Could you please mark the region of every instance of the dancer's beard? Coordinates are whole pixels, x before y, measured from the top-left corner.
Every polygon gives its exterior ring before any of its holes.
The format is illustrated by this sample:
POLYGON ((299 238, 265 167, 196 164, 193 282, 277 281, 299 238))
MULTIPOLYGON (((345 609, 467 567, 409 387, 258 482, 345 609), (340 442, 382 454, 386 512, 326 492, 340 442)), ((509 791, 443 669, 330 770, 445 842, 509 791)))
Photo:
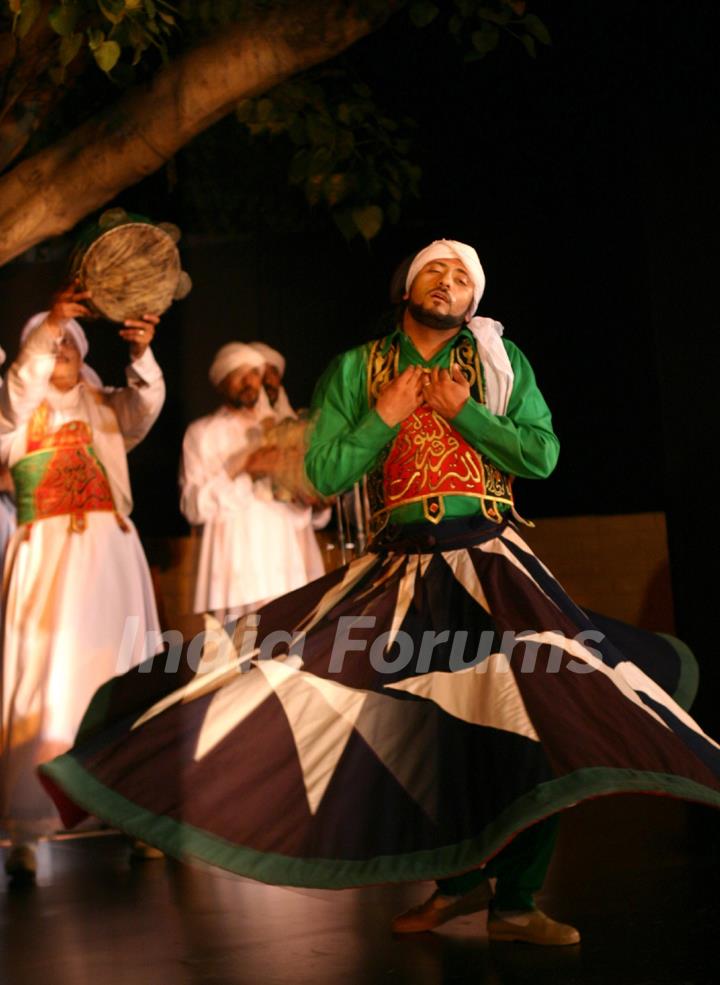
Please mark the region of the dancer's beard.
POLYGON ((461 315, 453 314, 442 315, 429 311, 419 304, 408 300, 407 309, 415 321, 428 328, 440 331, 447 331, 459 328, 465 323, 467 311, 461 315))

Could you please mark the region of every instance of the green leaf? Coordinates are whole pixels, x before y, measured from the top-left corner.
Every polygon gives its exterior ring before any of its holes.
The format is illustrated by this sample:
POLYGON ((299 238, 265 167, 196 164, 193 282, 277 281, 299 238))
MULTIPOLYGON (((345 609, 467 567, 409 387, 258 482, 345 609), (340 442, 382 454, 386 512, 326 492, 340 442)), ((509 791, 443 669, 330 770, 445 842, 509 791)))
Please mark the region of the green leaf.
POLYGON ((272 99, 259 99, 256 109, 257 113, 257 118, 259 123, 267 123, 273 113, 273 103, 272 99))
POLYGON ((144 6, 147 13, 150 18, 154 18, 156 14, 156 6, 153 0, 144 0, 144 6))
POLYGON ((327 203, 331 206, 337 205, 340 201, 346 197, 349 190, 348 177, 345 173, 334 173, 327 177, 324 184, 324 193, 327 203))
POLYGON ((69 35, 62 37, 59 47, 59 59, 61 66, 65 67, 71 63, 78 53, 83 43, 83 35, 80 33, 74 33, 69 35))
POLYGON ((30 30, 37 17, 40 12, 41 6, 40 0, 22 0, 22 5, 20 11, 16 16, 14 27, 16 33, 20 38, 24 38, 30 30))
POLYGON ((254 101, 251 99, 243 99, 236 105, 235 114, 239 122, 246 123, 252 119, 254 114, 254 101))
POLYGON ((294 184, 298 184, 305 180, 308 174, 310 165, 310 156, 308 151, 303 149, 299 151, 292 157, 289 170, 289 180, 294 184))
POLYGON ((418 28, 423 28, 430 24, 440 12, 438 6, 430 0, 416 0, 411 5, 409 9, 409 15, 414 25, 418 28))
POLYGON ((530 56, 534 58, 536 57, 536 44, 534 38, 527 34, 523 34, 520 39, 520 40, 530 56))
POLYGON ((59 87, 65 82, 65 68, 59 64, 53 64, 48 69, 48 73, 51 80, 55 86, 59 87))
POLYGON ((98 0, 98 5, 105 18, 114 24, 119 24, 125 16, 125 5, 124 0, 98 0))
POLYGON ((375 237, 382 227, 384 215, 382 209, 376 205, 371 205, 361 208, 356 208, 352 210, 352 218, 353 222, 364 239, 368 241, 375 237))
POLYGON ((537 15, 533 14, 529 14, 523 19, 522 23, 526 29, 536 40, 545 45, 550 45, 552 41, 549 30, 537 15))
POLYGON ((348 209, 338 209, 332 211, 332 216, 334 221, 344 238, 348 241, 352 240, 357 235, 358 231, 353 219, 352 212, 348 209))
POLYGON ((308 136, 312 144, 319 144, 332 143, 334 136, 334 129, 330 121, 318 115, 315 114, 308 116, 306 123, 308 136))
POLYGON ((310 205, 317 205, 320 201, 322 190, 322 186, 325 178, 325 174, 314 174, 309 177, 305 183, 305 193, 306 199, 310 205))
POLYGON ((105 36, 104 32, 93 28, 89 28, 87 33, 89 46, 95 52, 105 40, 105 36))
POLYGON ((320 145, 311 152, 311 170, 315 175, 319 174, 323 177, 327 174, 328 170, 332 165, 334 159, 331 149, 325 145, 320 145))
POLYGON ((351 125, 352 119, 352 107, 346 102, 341 102, 337 108, 337 117, 340 122, 346 125, 351 125))
POLYGON ((53 30, 59 35, 63 37, 68 37, 74 33, 80 10, 78 5, 74 3, 62 4, 51 9, 48 15, 48 21, 53 30))
POLYGON ((256 109, 257 119, 260 122, 266 122, 272 117, 274 106, 273 101, 267 98, 263 98, 258 101, 256 109))
POLYGON ((121 51, 120 46, 114 41, 103 41, 93 52, 96 61, 98 65, 104 72, 109 73, 115 65, 120 57, 121 51))
POLYGON ((480 29, 472 33, 471 40, 474 48, 480 55, 484 55, 495 49, 499 41, 500 34, 498 28, 493 25, 486 24, 480 29))

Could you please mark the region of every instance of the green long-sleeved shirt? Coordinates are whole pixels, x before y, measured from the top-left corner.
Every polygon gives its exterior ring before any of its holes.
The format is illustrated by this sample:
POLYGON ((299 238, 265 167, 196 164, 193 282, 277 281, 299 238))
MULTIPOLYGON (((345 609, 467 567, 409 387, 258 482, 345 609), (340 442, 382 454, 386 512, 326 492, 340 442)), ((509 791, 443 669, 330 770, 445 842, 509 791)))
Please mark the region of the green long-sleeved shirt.
MULTIPOLYGON (((318 414, 305 461, 309 479, 322 495, 333 495, 344 491, 371 469, 386 446, 394 440, 401 428, 386 425, 375 409, 369 406, 367 395, 367 359, 369 348, 367 344, 343 353, 331 363, 316 386, 312 406, 318 414)), ((451 423, 469 444, 505 473, 525 478, 545 478, 554 470, 559 452, 559 442, 553 431, 550 411, 537 386, 532 368, 523 353, 510 340, 502 339, 515 376, 506 415, 496 415, 470 397, 451 423)), ((449 369, 454 337, 429 360, 425 360, 405 333, 398 329, 400 373, 410 364, 449 369)), ((458 495, 445 497, 445 516, 469 515, 482 511, 478 498, 458 495)), ((423 519, 422 504, 412 503, 396 508, 391 515, 392 522, 414 522, 423 519)), ((462 329, 464 333, 475 343, 470 329, 462 329)))

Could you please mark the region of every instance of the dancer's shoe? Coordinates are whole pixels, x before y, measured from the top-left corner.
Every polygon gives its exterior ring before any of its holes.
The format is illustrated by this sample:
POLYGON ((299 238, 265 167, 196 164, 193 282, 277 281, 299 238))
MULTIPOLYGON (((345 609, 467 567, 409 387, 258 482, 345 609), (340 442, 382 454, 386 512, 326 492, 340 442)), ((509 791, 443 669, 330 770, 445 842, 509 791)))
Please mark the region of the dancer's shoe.
POLYGON ((392 932, 400 934, 409 933, 417 933, 434 929, 459 916, 487 909, 492 896, 492 892, 489 881, 485 880, 473 890, 461 896, 446 896, 437 891, 424 902, 395 917, 391 925, 392 932))
POLYGON ((488 936, 491 941, 520 942, 546 946, 564 946, 578 944, 581 938, 578 930, 572 926, 555 921, 538 909, 516 913, 490 912, 487 926, 488 936))

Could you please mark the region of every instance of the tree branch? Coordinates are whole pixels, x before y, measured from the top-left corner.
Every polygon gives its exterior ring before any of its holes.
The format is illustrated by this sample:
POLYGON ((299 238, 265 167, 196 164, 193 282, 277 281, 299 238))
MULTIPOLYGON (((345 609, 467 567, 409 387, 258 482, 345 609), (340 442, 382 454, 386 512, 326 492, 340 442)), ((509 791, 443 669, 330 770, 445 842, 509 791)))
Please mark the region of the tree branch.
POLYGON ((76 129, 61 141, 24 161, 0 179, 0 265, 47 238, 63 233, 125 188, 157 170, 189 140, 228 113, 240 99, 256 96, 287 78, 335 56, 383 23, 399 4, 386 3, 377 17, 355 11, 340 0, 307 0, 301 6, 273 10, 254 21, 229 26, 208 42, 176 58, 172 63, 158 72, 149 86, 129 92, 110 109, 76 129))

